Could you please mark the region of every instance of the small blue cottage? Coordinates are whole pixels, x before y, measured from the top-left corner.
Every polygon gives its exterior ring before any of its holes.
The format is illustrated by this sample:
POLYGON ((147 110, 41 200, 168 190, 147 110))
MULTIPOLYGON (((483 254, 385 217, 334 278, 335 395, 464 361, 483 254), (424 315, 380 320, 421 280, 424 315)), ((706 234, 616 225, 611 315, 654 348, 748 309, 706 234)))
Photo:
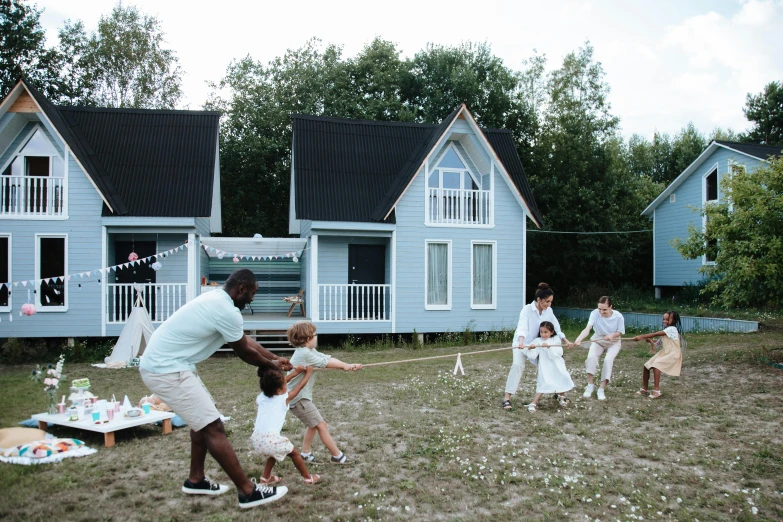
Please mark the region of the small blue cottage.
POLYGON ((715 261, 707 256, 693 260, 684 259, 672 245, 674 238, 686 239, 689 225, 704 229, 704 218, 698 213, 699 209, 721 198, 721 180, 727 173, 737 168, 754 170, 767 161, 770 157, 781 153, 780 147, 717 140, 711 143, 688 168, 677 177, 642 213, 653 221, 653 279, 656 297, 660 297, 665 287, 679 287, 700 282, 702 278, 699 268, 715 261))
POLYGON ((0 104, 0 337, 81 337, 118 336, 140 292, 154 325, 159 324, 185 303, 201 292, 200 282, 210 270, 206 250, 194 247, 201 237, 221 230, 218 146, 219 112, 90 108, 55 106, 25 80, 20 80, 0 104))

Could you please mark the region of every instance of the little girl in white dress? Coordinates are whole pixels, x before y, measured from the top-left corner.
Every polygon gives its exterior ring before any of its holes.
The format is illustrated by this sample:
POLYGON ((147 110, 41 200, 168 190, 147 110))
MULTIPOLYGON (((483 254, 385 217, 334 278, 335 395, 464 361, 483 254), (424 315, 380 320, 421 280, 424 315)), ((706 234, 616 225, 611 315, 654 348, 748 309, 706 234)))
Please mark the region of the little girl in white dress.
POLYGON ((538 370, 536 394, 533 400, 527 407, 530 412, 536 412, 538 402, 545 393, 554 393, 561 406, 566 406, 569 402, 564 394, 574 388, 574 384, 569 373, 566 368, 563 356, 563 349, 560 339, 556 337, 554 325, 549 321, 540 322, 539 331, 539 337, 533 340, 526 351, 527 358, 538 365, 538 370))

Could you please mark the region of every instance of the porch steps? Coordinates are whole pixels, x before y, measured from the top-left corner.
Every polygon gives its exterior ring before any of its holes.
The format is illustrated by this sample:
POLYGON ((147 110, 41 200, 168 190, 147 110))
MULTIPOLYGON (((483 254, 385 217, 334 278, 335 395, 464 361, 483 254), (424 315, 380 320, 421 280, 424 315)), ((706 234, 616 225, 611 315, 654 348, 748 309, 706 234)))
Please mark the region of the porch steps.
MULTIPOLYGON (((291 351, 295 349, 288 342, 286 330, 272 330, 252 329, 250 330, 245 330, 245 334, 254 339, 265 348, 273 352, 278 351, 291 351)), ((233 350, 226 345, 218 350, 220 352, 232 352, 233 350)))

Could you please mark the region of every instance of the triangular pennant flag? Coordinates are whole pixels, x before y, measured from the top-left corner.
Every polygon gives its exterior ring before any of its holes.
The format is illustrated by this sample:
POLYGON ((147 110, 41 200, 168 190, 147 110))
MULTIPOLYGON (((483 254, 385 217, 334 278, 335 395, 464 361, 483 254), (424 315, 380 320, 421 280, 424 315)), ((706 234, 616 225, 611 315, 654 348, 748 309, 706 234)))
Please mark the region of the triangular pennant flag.
POLYGON ((127 268, 129 264, 130 263, 125 263, 121 266, 123 266, 123 268, 127 268))
POLYGON ((22 281, 23 288, 24 287, 26 287, 28 281, 22 281))
POLYGON ((70 280, 72 276, 70 275, 66 275, 65 278, 66 281, 70 281, 70 280))
POLYGON ((19 282, 13 282, 13 286, 16 287, 18 286, 19 282))

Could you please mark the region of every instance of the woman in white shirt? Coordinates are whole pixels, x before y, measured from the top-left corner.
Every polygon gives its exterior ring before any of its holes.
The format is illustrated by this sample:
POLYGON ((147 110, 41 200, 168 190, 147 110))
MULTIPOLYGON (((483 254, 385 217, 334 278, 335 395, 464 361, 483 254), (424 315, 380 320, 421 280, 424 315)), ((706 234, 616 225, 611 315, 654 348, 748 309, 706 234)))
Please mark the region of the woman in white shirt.
POLYGON ((611 379, 614 360, 621 348, 621 343, 619 339, 625 332, 624 318, 621 313, 613 309, 611 298, 607 296, 601 296, 598 301, 597 309, 592 311, 586 328, 580 333, 574 344, 579 344, 594 328, 594 332, 586 361, 586 369, 588 381, 583 397, 590 398, 595 389, 593 376, 597 373, 598 359, 606 350, 601 376, 600 386, 597 392, 597 400, 606 400, 605 387, 611 379))
POLYGON ((551 307, 553 300, 553 292, 547 283, 540 283, 535 293, 535 300, 522 308, 519 318, 518 325, 514 334, 512 347, 513 359, 512 366, 509 372, 505 389, 505 397, 501 407, 508 410, 512 408, 510 401, 511 396, 516 393, 524 370, 526 356, 523 347, 539 336, 539 330, 541 322, 548 321, 554 325, 556 333, 570 348, 571 344, 563 333, 551 307))

